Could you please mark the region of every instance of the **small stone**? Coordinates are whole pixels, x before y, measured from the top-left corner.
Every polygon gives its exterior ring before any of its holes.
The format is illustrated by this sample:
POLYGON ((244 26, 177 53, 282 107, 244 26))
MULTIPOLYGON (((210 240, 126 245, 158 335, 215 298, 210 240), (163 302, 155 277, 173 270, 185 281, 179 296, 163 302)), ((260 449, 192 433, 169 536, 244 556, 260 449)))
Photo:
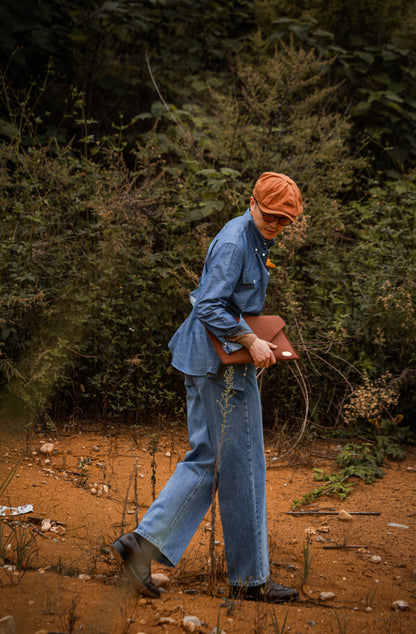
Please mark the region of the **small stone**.
POLYGON ((381 563, 382 559, 381 556, 375 555, 373 556, 371 556, 370 559, 371 562, 377 564, 381 563))
POLYGON ((309 538, 316 534, 316 530, 312 527, 307 527, 304 532, 306 537, 309 538))
POLYGON ((66 533, 66 529, 63 526, 59 525, 54 525, 56 526, 51 526, 50 531, 56 533, 60 535, 64 535, 66 533))
POLYGON ((322 533, 328 533, 330 530, 328 525, 322 524, 317 530, 317 532, 322 533))
POLYGON ((9 615, 0 620, 0 634, 15 634, 16 632, 16 625, 13 616, 9 615))
POLYGON ((341 510, 338 514, 338 519, 341 521, 351 521, 352 519, 352 515, 346 511, 345 510, 341 510))
POLYGON ((325 601, 329 600, 335 597, 335 594, 332 592, 321 592, 319 596, 320 600, 325 601))
POLYGON ((312 621, 308 621, 307 624, 308 625, 312 627, 315 627, 317 625, 315 621, 311 620, 312 621))
POLYGON ((40 530, 43 532, 51 531, 50 530, 52 526, 51 521, 50 519, 43 519, 42 521, 40 530))
POLYGON ((94 487, 92 487, 90 491, 90 494, 93 495, 97 495, 97 489, 94 487))
POLYGON ((171 457, 171 452, 169 451, 168 450, 165 454, 166 457, 171 457))
POLYGON ((160 624, 175 624, 176 622, 176 620, 174 618, 170 617, 161 617, 158 622, 160 624))
POLYGON ((83 573, 82 573, 77 576, 78 581, 79 580, 84 581, 89 581, 91 578, 91 576, 87 574, 83 573))
POLYGON ((103 493, 107 495, 108 495, 109 491, 109 489, 108 485, 104 484, 103 483, 102 489, 103 493))
POLYGON ((365 613, 366 612, 368 613, 372 611, 372 607, 371 606, 367 606, 365 609, 365 613))
POLYGON ((40 453, 48 455, 50 454, 54 451, 55 447, 56 446, 52 443, 45 443, 43 444, 42 444, 39 451, 40 451, 40 453))
POLYGON ((410 608, 410 605, 406 602, 402 600, 397 600, 393 602, 392 606, 393 610, 397 611, 401 611, 406 610, 410 608))
POLYGON ((315 538, 315 541, 318 542, 325 542, 324 536, 323 538, 321 535, 317 535, 315 538))
POLYGON ((211 630, 210 634, 226 634, 225 630, 221 629, 220 631, 217 627, 215 627, 211 630))
POLYGON ((198 631, 201 626, 201 622, 199 618, 195 616, 185 616, 182 621, 182 625, 185 631, 188 632, 198 632, 198 631))
POLYGON ((152 575, 152 580, 154 584, 158 587, 166 587, 169 583, 169 577, 162 573, 155 573, 153 574, 152 575))

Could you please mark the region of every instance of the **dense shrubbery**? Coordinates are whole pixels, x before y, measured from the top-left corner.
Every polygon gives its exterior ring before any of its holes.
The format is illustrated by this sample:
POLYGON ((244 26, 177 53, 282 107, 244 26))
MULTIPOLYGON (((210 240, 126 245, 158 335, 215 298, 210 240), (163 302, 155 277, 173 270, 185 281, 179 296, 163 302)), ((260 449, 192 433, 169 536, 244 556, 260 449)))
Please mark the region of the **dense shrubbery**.
MULTIPOLYGON (((6 411, 27 416, 92 413, 121 417, 136 425, 147 416, 180 416, 183 408, 182 380, 170 367, 168 340, 189 311, 188 293, 196 286, 208 242, 224 222, 245 210, 253 184, 260 172, 271 169, 288 173, 299 183, 306 204, 303 220, 284 232, 270 255, 276 266, 272 271, 266 311, 281 313, 303 356, 301 365, 311 396, 311 420, 327 428, 349 421, 377 425, 381 419, 401 414, 409 425, 414 412, 415 314, 415 172, 394 173, 394 181, 374 172, 374 165, 351 152, 351 122, 339 112, 344 88, 327 83, 337 59, 325 48, 325 59, 316 57, 314 50, 282 43, 270 54, 270 44, 257 33, 250 39, 249 52, 237 54, 219 74, 207 75, 199 57, 200 76, 184 78, 175 107, 160 99, 129 120, 121 113, 113 123, 113 134, 100 134, 81 93, 74 89, 60 103, 67 110, 61 126, 49 108, 48 83, 14 91, 3 74, 1 167, 0 322, 0 384, 6 411), (73 132, 73 141, 64 143, 63 130, 73 132)), ((288 420, 295 427, 303 417, 302 394, 289 366, 282 365, 262 377, 264 413, 268 425, 288 420)), ((170 85, 172 69, 167 69, 165 86, 170 85)), ((245 23, 249 14, 242 11, 240 18, 245 23)))

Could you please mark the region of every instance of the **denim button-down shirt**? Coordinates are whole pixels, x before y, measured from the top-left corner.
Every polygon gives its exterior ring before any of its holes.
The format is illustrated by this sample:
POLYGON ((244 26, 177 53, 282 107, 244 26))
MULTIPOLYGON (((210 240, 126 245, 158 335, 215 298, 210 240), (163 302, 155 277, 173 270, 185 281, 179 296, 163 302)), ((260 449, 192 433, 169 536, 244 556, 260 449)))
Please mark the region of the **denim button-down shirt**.
POLYGON ((241 316, 245 314, 258 315, 263 309, 269 276, 266 266, 269 249, 273 242, 264 238, 257 229, 248 209, 244 214, 229 221, 213 240, 208 250, 198 288, 192 292, 190 298, 193 305, 192 312, 176 332, 168 344, 172 355, 172 365, 185 374, 201 376, 211 375, 216 376, 220 370, 221 362, 206 332, 205 326, 223 342, 224 349, 228 352, 241 348, 241 344, 229 342, 227 338, 253 332, 241 316))

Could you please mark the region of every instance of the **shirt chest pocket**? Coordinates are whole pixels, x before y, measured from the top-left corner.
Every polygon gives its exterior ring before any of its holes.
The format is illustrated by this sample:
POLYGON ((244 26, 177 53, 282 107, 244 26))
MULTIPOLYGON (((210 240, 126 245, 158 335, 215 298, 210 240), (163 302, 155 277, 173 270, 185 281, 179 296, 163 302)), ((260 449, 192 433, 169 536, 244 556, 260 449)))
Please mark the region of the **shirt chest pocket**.
POLYGON ((246 271, 243 271, 242 278, 240 288, 244 289, 245 288, 254 288, 259 282, 260 274, 258 268, 246 271))
POLYGON ((261 274, 257 268, 243 271, 239 282, 234 291, 233 298, 237 310, 243 313, 249 310, 258 310, 258 303, 260 310, 262 305, 261 292, 261 274))

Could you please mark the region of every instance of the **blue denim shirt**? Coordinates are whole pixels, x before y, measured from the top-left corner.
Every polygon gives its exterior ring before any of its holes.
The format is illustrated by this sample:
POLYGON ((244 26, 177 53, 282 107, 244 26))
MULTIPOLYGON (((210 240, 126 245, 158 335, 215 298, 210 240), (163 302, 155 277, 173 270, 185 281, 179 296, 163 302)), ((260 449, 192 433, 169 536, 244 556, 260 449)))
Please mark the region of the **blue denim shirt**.
POLYGON ((229 221, 213 240, 208 250, 198 288, 191 293, 192 312, 175 333, 169 343, 169 348, 172 354, 172 365, 185 374, 198 376, 217 375, 221 367, 219 358, 205 330, 205 326, 223 342, 224 349, 229 352, 241 347, 241 344, 229 342, 227 338, 252 332, 242 317, 243 314, 259 315, 263 309, 269 276, 266 266, 269 249, 273 242, 264 238, 257 229, 248 209, 244 214, 229 221), (236 317, 241 318, 237 324, 236 317))

